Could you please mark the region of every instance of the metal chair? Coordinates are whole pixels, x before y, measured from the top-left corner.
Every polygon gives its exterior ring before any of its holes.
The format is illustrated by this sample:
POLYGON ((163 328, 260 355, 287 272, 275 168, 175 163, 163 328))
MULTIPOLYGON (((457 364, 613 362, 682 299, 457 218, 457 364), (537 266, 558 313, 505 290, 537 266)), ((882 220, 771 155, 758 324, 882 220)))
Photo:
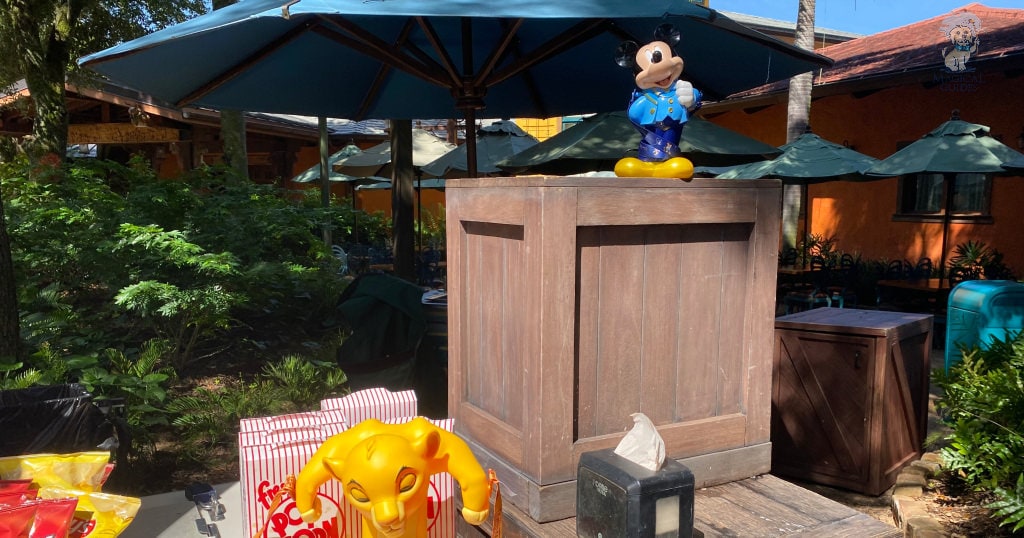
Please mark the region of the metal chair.
POLYGON ((349 274, 348 254, 346 252, 340 245, 332 245, 331 249, 333 254, 341 263, 337 273, 343 276, 349 274))

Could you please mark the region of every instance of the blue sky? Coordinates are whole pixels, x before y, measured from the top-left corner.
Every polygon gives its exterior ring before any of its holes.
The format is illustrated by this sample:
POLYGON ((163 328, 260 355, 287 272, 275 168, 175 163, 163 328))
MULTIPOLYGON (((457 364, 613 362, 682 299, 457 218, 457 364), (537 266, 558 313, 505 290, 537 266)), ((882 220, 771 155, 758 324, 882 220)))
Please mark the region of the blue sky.
MULTIPOLYGON (((972 3, 972 0, 816 0, 816 28, 825 28, 863 34, 872 34, 944 14, 972 3)), ((709 7, 717 10, 735 12, 793 22, 796 18, 798 0, 710 0, 709 7)), ((1024 9, 1024 0, 979 0, 981 4, 990 7, 1006 7, 1024 9)))

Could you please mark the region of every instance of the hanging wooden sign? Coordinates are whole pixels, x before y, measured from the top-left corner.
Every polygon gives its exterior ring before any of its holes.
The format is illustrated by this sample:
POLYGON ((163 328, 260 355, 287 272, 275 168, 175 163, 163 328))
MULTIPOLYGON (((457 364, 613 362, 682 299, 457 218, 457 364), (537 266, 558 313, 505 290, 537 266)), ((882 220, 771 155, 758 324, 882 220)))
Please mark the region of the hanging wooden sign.
POLYGON ((100 123, 96 124, 69 125, 68 138, 68 144, 119 144, 162 143, 180 141, 180 134, 178 129, 165 127, 137 127, 130 123, 100 123))

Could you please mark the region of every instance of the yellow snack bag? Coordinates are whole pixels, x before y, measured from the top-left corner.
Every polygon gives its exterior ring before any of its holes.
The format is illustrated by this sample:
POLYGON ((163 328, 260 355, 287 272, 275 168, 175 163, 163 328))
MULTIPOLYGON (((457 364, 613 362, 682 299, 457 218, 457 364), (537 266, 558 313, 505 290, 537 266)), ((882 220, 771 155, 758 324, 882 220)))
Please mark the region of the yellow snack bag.
POLYGON ((91 451, 65 454, 40 454, 0 457, 0 479, 32 479, 34 483, 41 487, 50 486, 57 486, 90 492, 99 490, 109 473, 108 468, 110 453, 106 451, 91 451))
POLYGON ((120 535, 134 519, 141 505, 141 499, 98 492, 86 492, 78 490, 51 486, 40 488, 39 498, 59 498, 74 496, 78 498, 78 505, 73 518, 68 538, 114 538, 120 535))

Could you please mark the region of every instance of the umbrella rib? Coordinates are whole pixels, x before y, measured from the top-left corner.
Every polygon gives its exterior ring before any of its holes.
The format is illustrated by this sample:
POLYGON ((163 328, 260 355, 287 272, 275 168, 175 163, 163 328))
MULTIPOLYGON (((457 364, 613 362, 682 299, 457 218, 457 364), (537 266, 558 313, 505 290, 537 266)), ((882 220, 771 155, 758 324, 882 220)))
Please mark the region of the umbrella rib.
MULTIPOLYGON (((416 17, 417 22, 423 31, 427 39, 442 61, 440 67, 447 72, 453 85, 461 85, 461 78, 454 66, 452 59, 443 45, 440 38, 432 24, 424 17, 416 17)), ((409 47, 422 55, 423 53, 417 47, 409 47)))
POLYGON ((407 55, 386 42, 367 32, 344 18, 329 18, 321 15, 321 19, 341 30, 350 33, 354 38, 323 28, 313 28, 318 33, 360 52, 379 61, 392 64, 396 67, 430 83, 443 87, 449 87, 444 75, 428 65, 419 64, 407 55))
POLYGON ((588 19, 581 22, 544 43, 533 51, 524 55, 521 59, 501 69, 494 72, 486 79, 486 86, 491 87, 517 75, 521 72, 529 69, 535 65, 544 61, 598 35, 604 30, 603 26, 608 25, 609 19, 588 19))
MULTIPOLYGON (((371 83, 355 115, 357 119, 364 118, 376 95, 379 95, 378 91, 382 86, 387 75, 391 69, 390 63, 382 62, 377 74, 371 83)), ((400 48, 403 43, 407 40, 413 26, 411 20, 407 20, 395 44, 396 48, 400 48)))
POLYGON ((219 75, 185 96, 175 103, 177 107, 181 107, 203 97, 234 78, 254 64, 260 61, 286 44, 292 41, 311 29, 312 23, 306 23, 287 32, 282 37, 271 42, 243 60, 224 71, 219 75))
POLYGON ((525 19, 520 18, 509 24, 505 25, 504 33, 494 49, 490 54, 473 82, 475 87, 481 87, 485 82, 485 80, 493 71, 498 62, 505 54, 525 19))

